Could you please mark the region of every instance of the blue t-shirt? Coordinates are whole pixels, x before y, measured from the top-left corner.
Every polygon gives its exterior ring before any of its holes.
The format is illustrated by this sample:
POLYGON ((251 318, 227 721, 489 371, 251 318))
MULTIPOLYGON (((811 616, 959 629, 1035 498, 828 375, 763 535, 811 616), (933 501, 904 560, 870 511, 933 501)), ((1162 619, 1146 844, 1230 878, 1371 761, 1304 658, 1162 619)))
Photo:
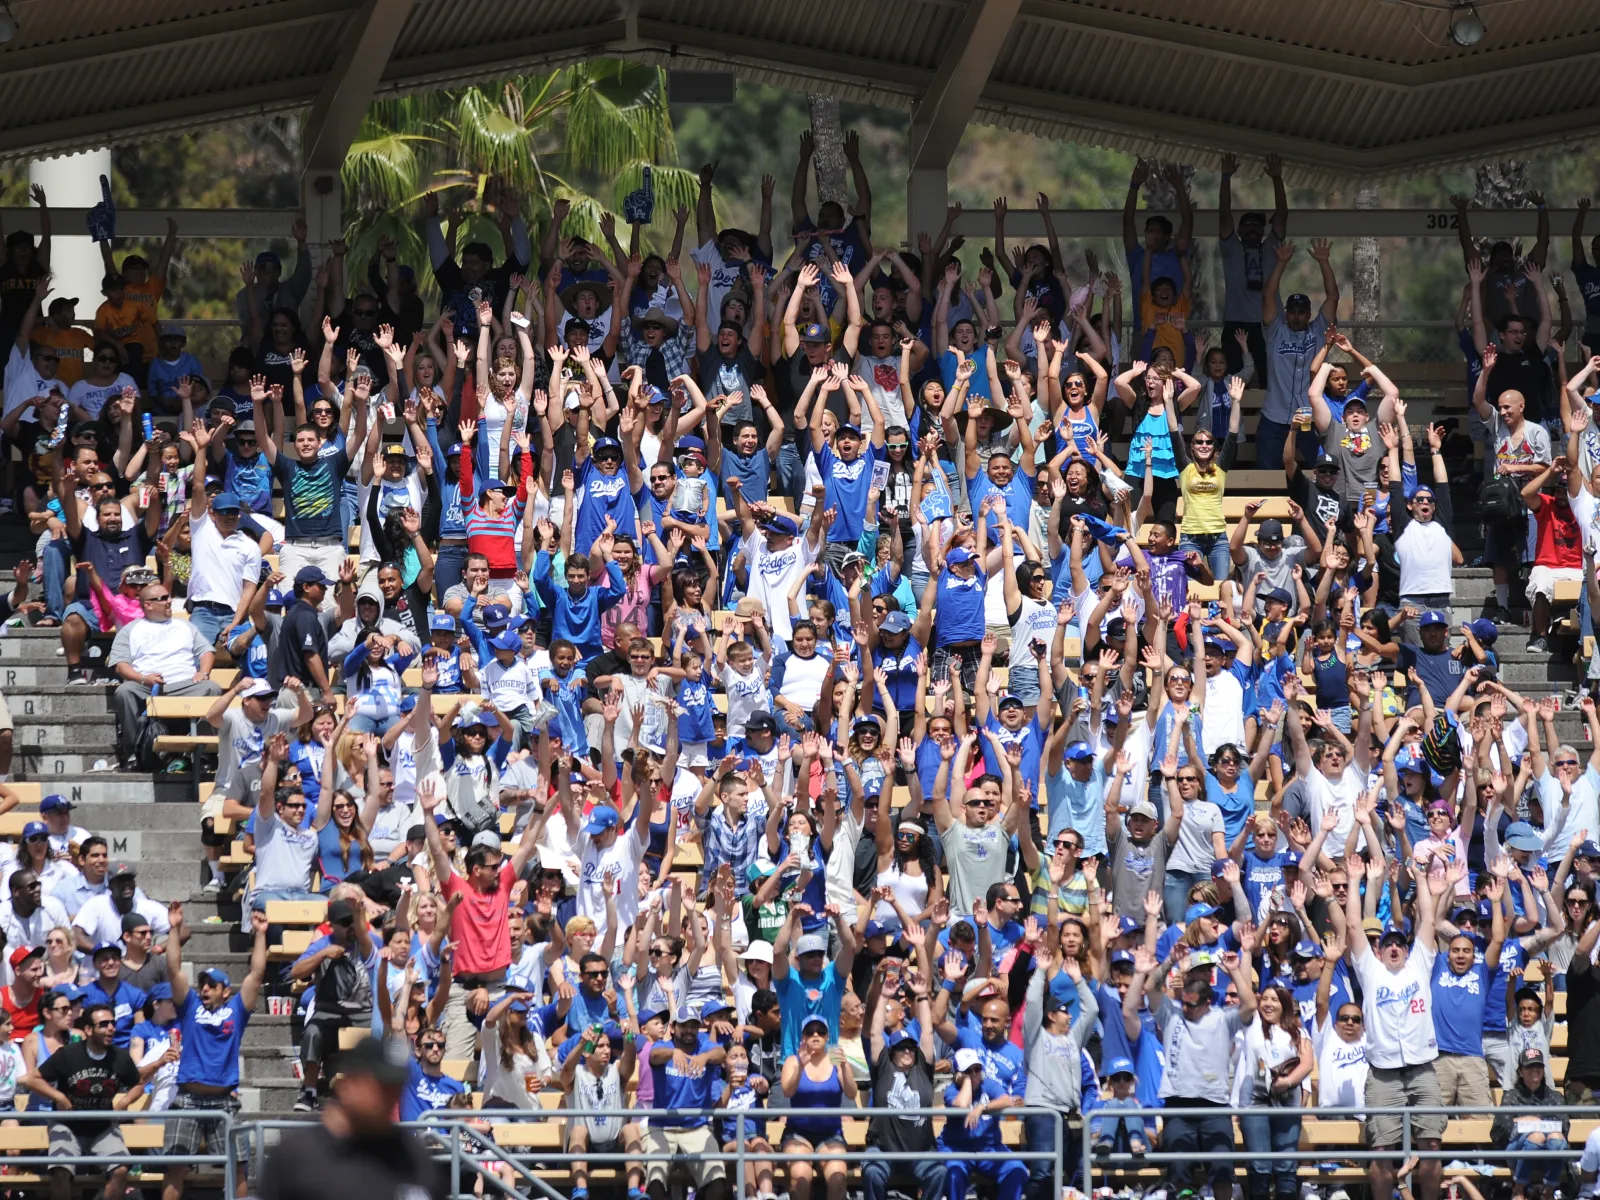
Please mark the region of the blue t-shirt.
MULTIPOLYGON (((783 1032, 783 1052, 785 1056, 798 1054, 801 1029, 806 1018, 819 1014, 829 1023, 830 1045, 837 1042, 838 1021, 846 981, 831 961, 815 980, 804 980, 798 969, 792 967, 784 977, 773 979, 772 987, 779 997, 783 1032)), ((659 1108, 661 1093, 657 1091, 657 1104, 659 1108)))
POLYGON ((1436 957, 1433 970, 1431 992, 1435 1010, 1434 1022, 1439 1052, 1477 1057, 1483 1056, 1482 1039, 1485 1007, 1489 996, 1489 972, 1483 961, 1475 961, 1464 974, 1457 975, 1450 968, 1448 954, 1441 952, 1436 957))
POLYGON ((133 1026, 147 1000, 146 993, 126 982, 120 982, 113 993, 106 992, 98 980, 89 984, 84 1000, 85 1007, 91 1004, 107 1004, 113 1008, 116 1026, 112 1044, 125 1050, 129 1043, 133 1026))
POLYGON ((947 568, 940 573, 936 595, 936 645, 942 648, 959 642, 980 640, 987 629, 984 611, 987 577, 981 567, 972 577, 964 579, 956 576, 947 568))
POLYGON ((679 718, 678 728, 680 743, 709 742, 715 735, 713 724, 714 705, 710 691, 712 680, 711 673, 703 668, 700 677, 696 679, 685 678, 678 684, 676 702, 686 710, 679 718))
POLYGON ((464 1094, 467 1090, 463 1083, 446 1074, 435 1077, 426 1074, 413 1057, 408 1063, 408 1076, 399 1100, 399 1112, 401 1121, 418 1121, 426 1112, 448 1108, 454 1096, 464 1094))
MULTIPOLYGON (((978 473, 968 479, 968 497, 972 512, 976 514, 984 499, 997 494, 1005 499, 1008 517, 1015 526, 1027 527, 1034 493, 1034 480, 1018 468, 1011 479, 1003 488, 996 485, 990 478, 982 463, 978 473)), ((989 545, 998 545, 1000 541, 1000 523, 992 508, 986 517, 989 545)))
POLYGON ((231 451, 223 455, 222 472, 224 488, 237 495, 245 509, 259 513, 270 514, 272 510, 272 470, 264 454, 259 451, 249 460, 231 451))
POLYGON ((1231 791, 1224 788, 1215 776, 1207 772, 1205 778, 1206 798, 1217 805, 1222 812, 1224 822, 1225 844, 1230 847, 1255 813, 1254 781, 1248 773, 1241 773, 1231 791))
MULTIPOLYGON (((669 1057, 666 1062, 652 1065, 655 1107, 675 1110, 712 1108, 714 1096, 720 1095, 721 1070, 714 1067, 707 1067, 696 1076, 680 1072, 669 1057)), ((684 1115, 660 1119, 663 1125, 670 1128, 685 1129, 706 1126, 708 1117, 684 1115)), ((717 1045, 707 1034, 701 1032, 695 1054, 702 1054, 717 1045)), ((670 1043, 657 1043, 652 1050, 661 1045, 670 1043)))
MULTIPOLYGON (((968 1130, 964 1119, 946 1119, 939 1143, 949 1150, 1003 1150, 1000 1128, 1000 1118, 983 1113, 975 1130, 968 1130)), ((989 1076, 986 1071, 981 1080, 981 1097, 974 1095, 973 1102, 998 1100, 1009 1094, 1005 1087, 989 1076)), ((947 1107, 953 1106, 960 1091, 959 1086, 952 1083, 945 1088, 944 1102, 947 1107)))
POLYGON ((575 482, 581 502, 575 520, 573 546, 585 548, 590 547, 603 531, 607 516, 616 521, 616 533, 626 533, 637 541, 635 509, 629 490, 629 476, 625 466, 620 463, 614 475, 601 473, 590 456, 578 470, 575 482))
POLYGON ((281 484, 285 503, 285 537, 289 541, 318 538, 337 538, 342 546, 346 532, 339 514, 343 480, 348 471, 349 462, 343 448, 327 453, 327 444, 309 466, 281 450, 271 469, 281 484))
POLYGON ((740 491, 747 503, 764 502, 769 496, 770 462, 766 449, 762 447, 750 456, 744 456, 724 446, 721 467, 722 493, 728 493, 727 483, 728 479, 739 479, 740 491))
POLYGON ((1252 848, 1244 854, 1241 865, 1241 884, 1247 897, 1252 915, 1261 913, 1263 898, 1274 889, 1286 889, 1289 879, 1289 872, 1298 866, 1301 857, 1297 852, 1284 850, 1263 860, 1252 848))
MULTIPOLYGON (((1003 746, 1019 745, 1023 752, 1018 774, 1021 779, 1036 783, 1040 779, 1042 754, 1049 731, 1040 726, 1036 718, 1027 722, 1014 731, 1009 730, 1000 723, 992 711, 987 717, 984 726, 986 732, 994 733, 1003 746)), ((986 772, 1003 777, 1002 765, 987 737, 979 738, 983 749, 984 768, 986 772)), ((1041 797, 1036 793, 1034 797, 1035 808, 1040 803, 1041 797)))
POLYGON ((868 441, 855 459, 847 462, 836 455, 830 446, 824 445, 815 451, 816 464, 826 489, 824 507, 835 509, 835 517, 827 532, 827 541, 856 543, 860 540, 867 510, 874 464, 883 453, 868 441))
POLYGON ((177 1011, 183 1040, 176 1083, 180 1085, 192 1082, 232 1088, 240 1083, 239 1060, 243 1037, 251 1015, 236 992, 214 1010, 208 1009, 201 1003, 197 989, 190 987, 177 1011))
POLYGON ((985 1084, 993 1080, 1007 1094, 1018 1097, 1024 1094, 1027 1081, 1026 1061, 1021 1049, 1009 1040, 1003 1039, 997 1046, 985 1044, 980 1031, 969 1029, 958 1030, 957 1047, 975 1050, 983 1061, 985 1084))

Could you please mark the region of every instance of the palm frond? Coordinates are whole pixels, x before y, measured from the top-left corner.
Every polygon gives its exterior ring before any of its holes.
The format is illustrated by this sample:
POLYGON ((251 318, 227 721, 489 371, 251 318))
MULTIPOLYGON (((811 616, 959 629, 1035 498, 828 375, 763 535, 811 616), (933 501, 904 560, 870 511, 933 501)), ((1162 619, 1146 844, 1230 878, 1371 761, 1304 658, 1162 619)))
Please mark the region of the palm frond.
POLYGON ((419 189, 419 168, 418 145, 432 140, 424 135, 383 130, 377 136, 365 137, 353 143, 346 154, 341 173, 345 189, 361 206, 387 209, 408 203, 419 189))

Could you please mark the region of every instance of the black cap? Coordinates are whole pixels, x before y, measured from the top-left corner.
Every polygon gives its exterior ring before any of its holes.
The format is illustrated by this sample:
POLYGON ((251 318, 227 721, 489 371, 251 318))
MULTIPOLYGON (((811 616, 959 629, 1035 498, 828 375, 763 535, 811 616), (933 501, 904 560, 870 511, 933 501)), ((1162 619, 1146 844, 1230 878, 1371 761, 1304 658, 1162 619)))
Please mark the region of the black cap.
POLYGON ((408 1077, 408 1054, 402 1043, 395 1039, 385 1040, 368 1036, 338 1057, 341 1075, 368 1075, 379 1083, 390 1086, 401 1086, 408 1077))
POLYGON ((340 899, 330 902, 327 911, 327 919, 330 924, 340 925, 353 923, 356 916, 355 908, 349 900, 340 899))

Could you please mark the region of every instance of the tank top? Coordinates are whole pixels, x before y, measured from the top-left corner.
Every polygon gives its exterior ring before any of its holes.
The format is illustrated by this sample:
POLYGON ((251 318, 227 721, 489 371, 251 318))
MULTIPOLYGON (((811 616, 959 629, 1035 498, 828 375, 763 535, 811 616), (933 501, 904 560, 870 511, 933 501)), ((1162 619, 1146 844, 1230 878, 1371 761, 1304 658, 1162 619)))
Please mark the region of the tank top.
POLYGON ((819 1081, 811 1078, 802 1063, 798 1085, 790 1102, 791 1113, 786 1124, 786 1135, 797 1135, 811 1142, 814 1147, 828 1140, 843 1140, 841 1118, 837 1116, 803 1117, 793 1114, 793 1110, 813 1108, 833 1108, 842 1106, 842 1088, 837 1065, 830 1063, 830 1072, 826 1079, 819 1081))
MULTIPOLYGON (((906 913, 913 915, 926 910, 929 891, 929 881, 925 874, 912 875, 905 872, 896 864, 891 863, 890 868, 877 872, 876 883, 878 887, 890 886, 899 905, 906 913)), ((898 920, 893 906, 886 902, 879 901, 872 918, 879 921, 887 921, 892 918, 898 920)))
MULTIPOLYGON (((36 1068, 41 1067, 44 1063, 53 1053, 47 1042, 42 1028, 36 1028, 30 1036, 36 1037, 36 1068)), ((47 1100, 30 1092, 28 1111, 35 1112, 53 1110, 53 1104, 47 1100)))

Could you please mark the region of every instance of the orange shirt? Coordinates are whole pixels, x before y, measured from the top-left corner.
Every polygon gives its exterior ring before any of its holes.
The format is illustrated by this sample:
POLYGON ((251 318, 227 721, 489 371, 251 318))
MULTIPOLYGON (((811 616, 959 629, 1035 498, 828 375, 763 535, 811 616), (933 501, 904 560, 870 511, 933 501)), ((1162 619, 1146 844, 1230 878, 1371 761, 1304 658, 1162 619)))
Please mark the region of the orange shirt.
POLYGON ((102 303, 96 311, 95 327, 100 333, 125 345, 136 344, 144 348, 144 362, 152 361, 157 351, 155 309, 126 295, 121 306, 114 306, 108 301, 102 303))
POLYGON ((30 338, 34 344, 56 349, 60 357, 57 376, 68 389, 82 378, 84 367, 83 351, 92 348, 94 341, 93 336, 81 326, 71 326, 62 330, 48 323, 41 325, 36 325, 30 338))

